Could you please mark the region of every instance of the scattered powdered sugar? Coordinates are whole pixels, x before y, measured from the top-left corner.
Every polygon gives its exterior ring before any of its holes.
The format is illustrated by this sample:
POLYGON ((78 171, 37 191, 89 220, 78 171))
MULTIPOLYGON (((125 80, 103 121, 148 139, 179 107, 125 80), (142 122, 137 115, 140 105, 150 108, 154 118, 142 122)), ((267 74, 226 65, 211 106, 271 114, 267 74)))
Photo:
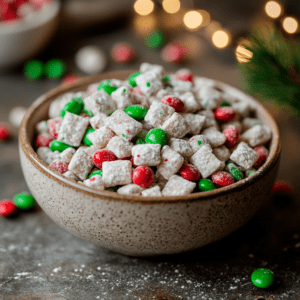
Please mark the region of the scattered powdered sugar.
POLYGON ((54 271, 52 272, 56 273, 60 271, 61 271, 61 267, 59 267, 52 270, 54 271))

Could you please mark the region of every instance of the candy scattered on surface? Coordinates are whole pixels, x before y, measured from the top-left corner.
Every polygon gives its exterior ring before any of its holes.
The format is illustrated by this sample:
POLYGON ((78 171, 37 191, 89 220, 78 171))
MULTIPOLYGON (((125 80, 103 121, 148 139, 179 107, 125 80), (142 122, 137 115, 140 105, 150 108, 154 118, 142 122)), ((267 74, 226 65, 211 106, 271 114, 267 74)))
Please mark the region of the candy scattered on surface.
POLYGON ((265 268, 261 268, 256 270, 251 274, 251 280, 254 285, 259 288, 267 288, 271 286, 274 283, 275 275, 271 270, 265 268))
POLYGON ((50 167, 50 168, 59 172, 62 174, 63 174, 68 171, 68 166, 65 162, 61 161, 60 161, 55 160, 51 162, 50 167))
POLYGON ((0 123, 0 141, 5 141, 10 139, 11 137, 11 133, 9 128, 6 124, 2 123, 0 123))
POLYGON ((146 35, 145 39, 144 37, 144 42, 147 47, 153 50, 157 50, 161 48, 164 44, 166 40, 166 36, 164 32, 160 30, 155 30, 146 35))
POLYGON ((236 144, 239 139, 239 133, 238 129, 234 126, 227 126, 223 131, 224 136, 225 134, 226 139, 225 143, 228 148, 233 148, 236 144))
POLYGON ((9 116, 9 121, 14 127, 19 128, 20 125, 23 118, 27 110, 26 108, 21 106, 17 106, 10 111, 9 116))
POLYGON ((93 157, 94 164, 100 169, 102 169, 102 166, 103 162, 108 161, 113 161, 117 160, 117 158, 115 154, 112 151, 108 150, 100 150, 96 152, 93 157))
POLYGON ((16 194, 13 199, 14 204, 20 209, 23 210, 28 210, 34 207, 35 203, 35 199, 32 194, 24 192, 23 192, 16 194))
POLYGON ((101 73, 105 68, 107 64, 107 59, 105 53, 99 48, 95 46, 85 46, 78 51, 75 56, 75 62, 77 67, 83 72, 90 75, 101 73))
POLYGON ((165 47, 162 52, 162 59, 166 61, 166 62, 173 63, 177 64, 182 63, 186 60, 188 51, 187 46, 183 43, 172 43, 172 44, 165 46, 165 47))
POLYGON ((128 79, 129 83, 132 87, 137 87, 136 81, 135 78, 143 73, 139 72, 135 72, 137 73, 133 73, 128 79))
POLYGON ((65 116, 66 112, 69 112, 74 114, 79 115, 83 107, 83 103, 78 102, 80 101, 74 100, 69 101, 71 102, 66 103, 61 112, 61 117, 63 118, 65 116))
POLYGON ((174 96, 165 96, 161 101, 163 104, 168 105, 174 108, 176 112, 182 112, 184 108, 184 102, 182 101, 178 98, 174 96))
POLYGON ((149 110, 140 105, 133 105, 128 107, 123 110, 131 117, 139 121, 144 120, 145 117, 148 111, 149 110))
POLYGON ((35 146, 36 148, 41 147, 49 147, 50 142, 53 140, 52 137, 49 136, 44 134, 40 134, 40 136, 39 134, 35 140, 35 146))
POLYGON ((211 180, 207 179, 201 179, 198 184, 198 187, 200 191, 210 191, 216 189, 215 185, 214 184, 211 180))
POLYGON ((40 79, 43 75, 44 71, 44 64, 42 61, 38 60, 31 60, 26 63, 24 67, 24 74, 28 79, 32 80, 36 80, 40 79))
POLYGON ((291 184, 286 181, 282 180, 278 180, 273 184, 272 191, 273 192, 290 193, 292 193, 292 188, 291 184))
POLYGON ((118 63, 125 64, 130 62, 133 60, 135 56, 133 48, 128 44, 126 43, 117 43, 119 44, 114 45, 112 50, 111 55, 114 61, 118 63))
POLYGON ((227 172, 223 171, 219 171, 212 175, 212 181, 219 186, 223 187, 228 186, 234 183, 235 183, 235 181, 232 175, 227 172))
POLYGON ((197 168, 190 164, 183 164, 179 171, 180 175, 185 179, 191 181, 197 181, 199 180, 201 176, 199 170, 198 172, 197 168))
POLYGON ((145 139, 147 144, 160 144, 161 146, 162 147, 166 145, 168 141, 168 136, 166 132, 162 129, 158 128, 153 128, 155 129, 151 129, 147 134, 145 139))
POLYGON ((256 146, 253 150, 257 152, 259 154, 259 158, 258 159, 254 165, 254 166, 257 170, 266 160, 268 156, 268 152, 267 148, 261 145, 262 146, 256 146))
POLYGON ((133 182, 137 185, 141 186, 142 188, 146 188, 152 184, 154 180, 154 173, 152 169, 150 167, 146 166, 139 166, 133 171, 132 176, 133 182))
POLYGON ((83 137, 82 141, 85 145, 90 146, 94 144, 89 140, 87 136, 89 136, 87 135, 95 131, 96 130, 92 128, 88 128, 85 133, 83 137))
POLYGON ((78 75, 74 74, 68 74, 70 75, 66 75, 62 80, 62 84, 65 85, 70 85, 74 84, 78 82, 80 78, 78 75))
POLYGON ((16 213, 17 209, 17 208, 13 201, 8 199, 5 199, 0 201, 0 215, 6 217, 8 217, 16 213))
POLYGON ((234 118, 236 114, 233 108, 226 106, 219 108, 215 110, 214 115, 217 120, 221 121, 226 123, 234 119, 234 118))
POLYGON ((56 140, 52 140, 50 143, 50 148, 53 152, 56 151, 62 152, 66 149, 72 147, 72 146, 56 140))
POLYGON ((51 59, 45 64, 45 68, 44 69, 46 77, 50 79, 60 79, 65 73, 67 68, 65 63, 63 60, 57 59, 51 59))

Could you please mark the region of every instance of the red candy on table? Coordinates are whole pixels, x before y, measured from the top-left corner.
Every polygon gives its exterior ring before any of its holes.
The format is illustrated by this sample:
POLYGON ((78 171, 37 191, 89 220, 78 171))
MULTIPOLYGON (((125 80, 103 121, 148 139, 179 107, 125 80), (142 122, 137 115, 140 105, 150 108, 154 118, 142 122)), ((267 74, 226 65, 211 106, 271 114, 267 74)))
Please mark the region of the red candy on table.
POLYGON ((220 171, 212 175, 212 181, 216 184, 223 187, 226 186, 228 186, 234 183, 235 181, 233 177, 230 173, 224 171, 220 171))
POLYGON ((224 106, 226 107, 222 107, 215 110, 214 115, 216 119, 220 121, 225 122, 225 123, 230 121, 233 120, 236 114, 233 108, 232 108, 228 106, 224 106))
POLYGON ((254 165, 254 166, 257 170, 266 160, 268 156, 268 151, 265 147, 261 145, 262 146, 256 146, 253 150, 257 152, 259 154, 259 158, 258 159, 254 165))
POLYGON ((13 215, 17 210, 17 208, 15 204, 14 204, 12 200, 6 199, 0 201, 0 215, 5 216, 5 217, 13 215))
POLYGON ((48 124, 50 134, 53 139, 56 139, 57 138, 59 129, 62 122, 62 119, 54 119, 56 120, 49 121, 48 124))
POLYGON ((183 164, 179 171, 180 175, 185 179, 191 181, 197 181, 199 180, 201 176, 200 173, 197 168, 190 164, 183 164))
POLYGON ((108 161, 113 161, 117 160, 117 158, 115 154, 112 151, 108 150, 100 150, 96 152, 95 153, 93 157, 94 164, 100 169, 102 169, 102 166, 103 162, 108 161))
POLYGON ((278 180, 273 184, 272 191, 273 192, 279 192, 288 193, 292 193, 292 186, 286 181, 282 180, 278 180))
POLYGON ((181 43, 174 43, 170 45, 165 47, 162 53, 162 56, 165 61, 172 63, 179 63, 183 62, 186 58, 187 54, 187 46, 181 43))
POLYGON ((0 123, 0 141, 9 140, 11 136, 9 127, 6 124, 0 123))
POLYGON ((132 175, 133 181, 136 185, 138 185, 143 188, 146 188, 152 184, 154 180, 154 173, 152 169, 150 167, 146 166, 142 165, 144 166, 139 166, 134 170, 132 175))
POLYGON ((53 140, 52 138, 46 135, 41 134, 39 135, 38 135, 35 141, 35 146, 36 148, 43 147, 49 147, 50 142, 53 140))
POLYGON ((78 82, 79 78, 80 79, 78 75, 74 74, 70 74, 66 76, 62 79, 62 84, 65 85, 71 85, 77 82, 78 82))
POLYGON ((119 44, 115 46, 112 51, 112 56, 114 60, 118 63, 127 63, 133 60, 134 58, 134 52, 132 48, 127 44, 119 44))
POLYGON ((228 148, 233 148, 236 144, 239 138, 239 134, 238 129, 234 126, 228 126, 223 130, 223 134, 224 134, 226 138, 226 142, 225 143, 228 148))
POLYGON ((178 98, 174 96, 165 96, 161 101, 163 104, 168 105, 174 108, 176 112, 181 112, 184 108, 184 102, 182 101, 178 98))
POLYGON ((59 172, 62 174, 63 174, 68 171, 68 165, 62 161, 56 161, 56 160, 52 162, 51 161, 50 168, 59 172))
POLYGON ((182 71, 178 73, 177 72, 176 77, 177 79, 183 81, 188 81, 193 82, 193 76, 190 72, 186 71, 182 71))

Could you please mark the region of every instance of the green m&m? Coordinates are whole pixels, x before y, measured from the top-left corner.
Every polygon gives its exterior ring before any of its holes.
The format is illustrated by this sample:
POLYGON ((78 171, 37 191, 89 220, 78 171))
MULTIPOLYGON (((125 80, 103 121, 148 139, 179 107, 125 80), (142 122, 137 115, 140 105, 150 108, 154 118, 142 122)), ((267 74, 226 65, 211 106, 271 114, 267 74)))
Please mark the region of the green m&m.
POLYGON ((93 172, 89 175, 88 179, 91 179, 93 176, 98 175, 102 176, 102 170, 98 170, 93 172))
POLYGON ((136 120, 140 121, 144 119, 148 111, 149 110, 140 105, 133 105, 126 108, 125 108, 124 112, 128 114, 128 115, 136 120))
POLYGON ((43 75, 44 66, 43 62, 42 62, 38 60, 32 60, 28 62, 27 62, 24 67, 24 73, 27 78, 31 80, 35 80, 40 79, 43 75))
POLYGON ((108 94, 111 95, 112 92, 118 89, 118 87, 113 86, 110 84, 110 80, 103 80, 100 84, 97 89, 98 91, 103 90, 108 94))
POLYGON ((153 128, 155 129, 151 129, 147 134, 145 139, 147 144, 160 144, 161 146, 162 147, 166 145, 168 141, 168 136, 166 132, 162 129, 158 128, 153 128))
POLYGON ((230 172, 236 181, 238 181, 242 179, 243 179, 243 171, 242 173, 241 168, 237 167, 233 162, 229 160, 226 164, 226 170, 230 172))
POLYGON ((207 179, 201 179, 198 183, 199 190, 202 191, 210 191, 216 189, 215 185, 214 184, 211 180, 207 179))
POLYGON ((70 102, 66 103, 61 112, 61 117, 64 117, 67 111, 74 114, 79 115, 83 107, 83 104, 76 100, 71 100, 70 102))
POLYGON ((155 30, 147 34, 147 35, 144 40, 145 45, 149 48, 155 50, 157 50, 161 48, 164 44, 166 40, 166 36, 164 32, 160 30, 155 30))
POLYGON ((229 102, 225 101, 223 101, 220 106, 222 107, 227 106, 231 106, 231 104, 229 102))
POLYGON ((265 268, 261 268, 254 271, 251 276, 251 280, 253 284, 257 287, 262 288, 267 288, 271 286, 273 284, 275 277, 274 273, 270 270, 265 268))
POLYGON ((138 137, 136 140, 136 144, 146 144, 145 138, 141 137, 138 137))
POLYGON ((87 136, 89 136, 87 135, 95 131, 96 130, 92 128, 88 128, 85 132, 84 136, 83 137, 82 142, 88 146, 92 146, 93 144, 87 136))
POLYGON ((87 109, 86 108, 84 105, 83 109, 86 114, 90 117, 93 117, 94 116, 92 112, 87 109))
POLYGON ((59 59, 53 59, 49 61, 48 61, 45 66, 45 74, 48 78, 53 79, 58 79, 62 77, 65 73, 67 68, 65 62, 59 59))
POLYGON ((50 146, 50 148, 53 152, 57 150, 57 151, 62 152, 66 149, 72 147, 72 146, 65 143, 61 142, 57 140, 52 140, 50 143, 49 148, 50 146))
POLYGON ((29 193, 22 192, 14 196, 13 201, 18 208, 24 210, 28 210, 32 208, 35 204, 35 198, 29 193))
POLYGON ((133 73, 128 79, 129 83, 132 87, 136 87, 137 86, 135 78, 141 74, 143 73, 139 72, 135 72, 137 73, 133 73))
POLYGON ((74 100, 78 102, 78 103, 82 105, 83 108, 84 104, 83 99, 82 97, 73 97, 72 100, 74 100))

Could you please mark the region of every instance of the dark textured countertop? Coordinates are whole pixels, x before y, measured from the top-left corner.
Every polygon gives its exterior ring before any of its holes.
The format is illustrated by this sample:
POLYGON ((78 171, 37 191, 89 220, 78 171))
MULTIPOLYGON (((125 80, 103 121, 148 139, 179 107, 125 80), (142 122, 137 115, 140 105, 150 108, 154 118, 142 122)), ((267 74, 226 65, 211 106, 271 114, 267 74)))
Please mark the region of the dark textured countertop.
MULTIPOLYGON (((270 202, 257 213, 245 226, 222 240, 194 251, 182 254, 151 258, 137 258, 127 257, 84 241, 74 236, 57 226, 38 206, 30 212, 23 212, 10 219, 0 218, 0 299, 16 300, 27 299, 34 300, 43 299, 99 299, 108 300, 112 299, 129 300, 140 299, 173 300, 178 299, 189 300, 266 299, 270 300, 287 299, 295 300, 300 298, 300 186, 298 182, 300 175, 300 138, 299 119, 270 106, 280 126, 283 140, 282 156, 278 178, 289 181, 293 187, 293 196, 273 196, 270 202), (276 275, 276 282, 271 288, 263 290, 257 288, 250 282, 250 275, 256 268, 269 267, 276 275)), ((113 29, 108 33, 95 30, 84 36, 58 36, 51 47, 39 57, 44 60, 54 57, 66 58, 70 72, 77 72, 73 60, 74 54, 79 47, 90 43, 101 45, 108 55, 111 45, 118 40, 128 40, 138 49, 138 60, 128 67, 137 68, 142 61, 163 64, 158 52, 150 52, 143 48, 143 40, 131 32, 125 25, 123 29, 113 29)), ((21 70, 17 69, 0 74, 0 121, 8 121, 8 112, 15 106, 28 106, 40 95, 59 84, 45 79, 34 83, 28 82, 22 75, 21 70)), ((200 59, 184 66, 201 75, 224 81, 237 87, 241 87, 235 60, 229 49, 222 52, 213 49, 204 42, 200 59)), ((0 199, 11 198, 19 192, 28 190, 22 174, 18 153, 16 130, 14 139, 0 145, 0 199)), ((114 70, 124 68, 110 62, 107 70, 114 70)), ((178 67, 163 65, 169 70, 174 70, 178 67)))

